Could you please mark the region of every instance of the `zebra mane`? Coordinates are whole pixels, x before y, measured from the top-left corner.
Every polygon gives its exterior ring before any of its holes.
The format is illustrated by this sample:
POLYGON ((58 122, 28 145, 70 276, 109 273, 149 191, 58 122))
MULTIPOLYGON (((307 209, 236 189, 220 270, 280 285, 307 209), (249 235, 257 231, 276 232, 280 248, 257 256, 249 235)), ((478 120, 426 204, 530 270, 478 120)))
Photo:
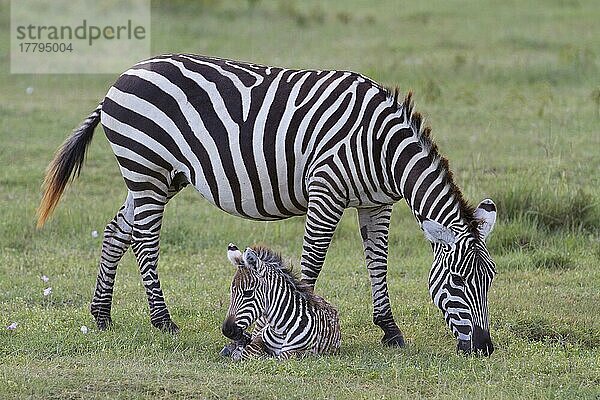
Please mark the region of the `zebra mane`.
POLYGON ((280 256, 281 255, 266 247, 260 246, 251 247, 256 253, 259 259, 265 264, 272 268, 272 270, 282 276, 292 289, 311 304, 316 307, 320 307, 323 301, 320 297, 315 295, 311 287, 301 281, 293 270, 292 266, 287 265, 280 256))
POLYGON ((464 197, 459 187, 455 184, 453 174, 448 161, 444 156, 440 154, 438 147, 431 134, 431 126, 423 124, 423 119, 422 115, 414 110, 414 104, 412 100, 412 91, 409 91, 402 102, 398 104, 399 88, 395 87, 393 90, 389 88, 385 88, 388 98, 392 99, 396 110, 401 110, 403 121, 407 121, 411 129, 418 139, 422 147, 429 150, 430 161, 434 162, 438 159, 438 169, 441 169, 444 173, 443 183, 449 187, 452 194, 459 204, 461 216, 469 228, 469 230, 477 239, 479 236, 476 232, 479 222, 474 216, 475 209, 464 197))

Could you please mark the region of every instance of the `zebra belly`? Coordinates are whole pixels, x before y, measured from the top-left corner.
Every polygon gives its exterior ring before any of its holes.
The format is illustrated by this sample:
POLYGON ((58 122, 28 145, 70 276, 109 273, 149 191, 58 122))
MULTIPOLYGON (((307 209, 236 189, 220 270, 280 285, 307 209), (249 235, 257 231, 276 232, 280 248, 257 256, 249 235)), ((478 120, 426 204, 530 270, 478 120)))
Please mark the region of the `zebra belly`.
MULTIPOLYGON (((229 214, 245 218, 264 221, 285 219, 295 216, 304 215, 306 212, 307 200, 301 203, 304 208, 300 209, 290 202, 277 204, 275 202, 273 193, 249 182, 244 182, 240 187, 241 196, 237 197, 234 191, 222 190, 222 197, 215 199, 212 192, 207 184, 196 183, 194 186, 199 193, 212 204, 229 214), (260 201, 258 201, 254 193, 260 193, 260 201)), ((229 188, 229 182, 225 181, 222 186, 229 188)))

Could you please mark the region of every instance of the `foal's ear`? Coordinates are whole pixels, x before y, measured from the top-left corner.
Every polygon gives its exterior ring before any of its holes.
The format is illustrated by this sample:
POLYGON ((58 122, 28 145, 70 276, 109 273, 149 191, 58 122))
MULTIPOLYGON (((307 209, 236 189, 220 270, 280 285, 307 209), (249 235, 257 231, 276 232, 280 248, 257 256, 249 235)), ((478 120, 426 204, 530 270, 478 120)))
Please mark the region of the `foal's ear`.
POLYGON ((478 206, 474 212, 474 216, 479 222, 478 228, 479 234, 481 238, 486 239, 493 229, 496 219, 497 212, 495 203, 490 199, 484 199, 478 206))
POLYGON ((243 262, 242 258, 242 254, 241 252, 235 244, 231 243, 229 243, 227 251, 227 256, 230 261, 233 265, 237 267, 241 266, 243 262))
POLYGON ((250 269, 262 275, 264 271, 264 265, 260 261, 256 252, 251 248, 247 248, 243 254, 243 261, 245 266, 250 269))

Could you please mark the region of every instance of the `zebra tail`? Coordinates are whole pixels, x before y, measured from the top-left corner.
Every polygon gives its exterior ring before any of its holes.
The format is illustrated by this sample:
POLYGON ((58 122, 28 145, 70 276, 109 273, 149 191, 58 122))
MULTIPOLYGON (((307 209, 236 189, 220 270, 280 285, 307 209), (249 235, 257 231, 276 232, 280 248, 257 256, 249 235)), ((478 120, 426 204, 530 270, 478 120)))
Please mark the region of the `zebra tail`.
POLYGON ((100 114, 102 107, 102 101, 98 106, 83 122, 65 141, 56 152, 53 159, 46 169, 46 173, 43 185, 44 194, 37 212, 38 217, 37 228, 41 228, 53 212, 56 207, 67 184, 72 180, 79 175, 82 165, 84 161, 87 148, 92 139, 94 130, 100 120, 100 114))

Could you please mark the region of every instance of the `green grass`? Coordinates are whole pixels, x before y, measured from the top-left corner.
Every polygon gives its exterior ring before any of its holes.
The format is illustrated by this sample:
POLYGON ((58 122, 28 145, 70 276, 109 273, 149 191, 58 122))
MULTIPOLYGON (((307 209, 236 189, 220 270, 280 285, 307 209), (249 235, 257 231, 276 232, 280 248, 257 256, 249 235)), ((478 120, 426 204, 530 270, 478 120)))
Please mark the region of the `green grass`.
POLYGON ((42 231, 35 230, 34 221, 44 169, 66 135, 95 107, 117 75, 9 75, 8 0, 0 3, 0 323, 0 398, 368 398, 600 398, 600 118, 599 113, 600 9, 594 0, 560 0, 540 2, 449 2, 281 1, 162 1, 153 3, 152 48, 154 53, 187 51, 285 66, 357 70, 382 83, 415 90, 416 108, 424 113, 466 196, 475 203, 489 195, 498 204, 499 220, 488 244, 499 272, 490 292, 491 329, 497 350, 489 360, 455 355, 455 341, 428 296, 426 282, 431 259, 429 247, 404 203, 395 206, 390 237, 389 284, 395 315, 410 345, 405 350, 389 349, 378 344, 382 332, 371 324, 370 292, 354 210, 347 211, 332 244, 316 290, 340 309, 343 339, 339 356, 284 362, 269 360, 233 364, 217 356, 225 340, 219 332, 228 304, 228 286, 233 273, 224 253, 230 240, 242 246, 262 241, 298 263, 302 239, 303 219, 266 223, 247 221, 223 214, 188 189, 170 202, 164 224, 160 273, 170 311, 182 330, 177 337, 162 334, 151 327, 143 289, 133 256, 127 253, 118 271, 113 309, 114 329, 98 333, 87 310, 95 282, 101 239, 91 237, 92 230, 101 231, 125 198, 125 188, 105 136, 98 130, 80 178, 66 193, 54 217, 42 231), (53 293, 45 299, 42 275, 48 275, 53 293), (3 329, 12 322, 20 324, 14 332, 3 329), (79 332, 82 324, 91 328, 87 336, 79 332))

